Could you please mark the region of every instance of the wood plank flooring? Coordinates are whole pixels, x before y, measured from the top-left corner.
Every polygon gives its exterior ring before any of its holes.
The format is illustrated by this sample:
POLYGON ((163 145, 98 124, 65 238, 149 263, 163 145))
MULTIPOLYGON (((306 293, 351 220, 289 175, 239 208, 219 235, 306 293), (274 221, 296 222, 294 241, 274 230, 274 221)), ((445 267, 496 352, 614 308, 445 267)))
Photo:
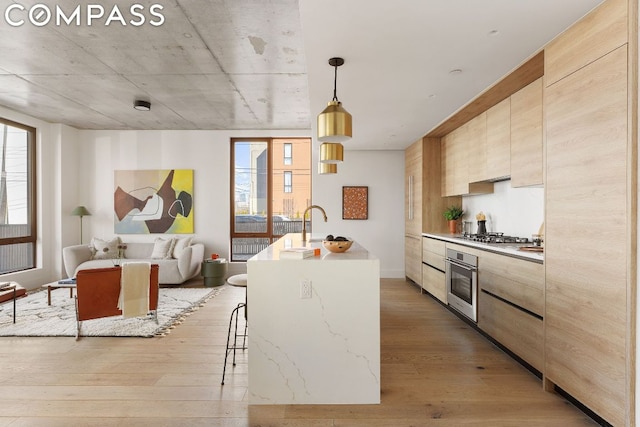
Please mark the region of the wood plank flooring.
POLYGON ((597 425, 593 421, 558 395, 544 392, 538 379, 431 298, 421 294, 416 286, 403 280, 383 278, 381 294, 382 403, 378 405, 318 405, 248 406, 246 356, 241 354, 234 369, 229 365, 225 386, 220 386, 229 316, 233 306, 244 299, 244 289, 225 286, 224 291, 186 319, 166 336, 158 338, 52 338, 0 338, 0 426, 219 426, 223 427, 254 426, 294 426, 298 427, 355 426, 559 426, 563 427, 597 425))

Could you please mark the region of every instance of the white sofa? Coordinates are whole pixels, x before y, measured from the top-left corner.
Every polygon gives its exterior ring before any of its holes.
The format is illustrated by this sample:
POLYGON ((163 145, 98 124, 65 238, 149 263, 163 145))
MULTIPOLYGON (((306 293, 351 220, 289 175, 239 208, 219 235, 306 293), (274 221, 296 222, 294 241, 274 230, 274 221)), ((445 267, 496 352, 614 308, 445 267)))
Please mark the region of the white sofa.
MULTIPOLYGON (((130 243, 126 242, 127 248, 121 262, 134 261, 144 261, 159 265, 159 284, 180 284, 194 277, 199 274, 204 255, 204 244, 196 243, 185 247, 177 258, 159 259, 151 257, 154 249, 154 243, 130 243)), ((69 277, 74 277, 79 270, 114 267, 114 259, 93 259, 94 251, 91 246, 86 245, 76 245, 63 248, 63 259, 66 272, 69 277)))

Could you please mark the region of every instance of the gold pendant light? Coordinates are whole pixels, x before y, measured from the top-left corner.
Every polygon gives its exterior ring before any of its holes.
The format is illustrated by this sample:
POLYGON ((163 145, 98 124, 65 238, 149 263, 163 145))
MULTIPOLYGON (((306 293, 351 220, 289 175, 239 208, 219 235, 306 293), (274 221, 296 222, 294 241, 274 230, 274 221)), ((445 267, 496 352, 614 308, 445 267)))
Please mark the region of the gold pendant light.
POLYGON ((334 67, 334 92, 332 101, 329 102, 327 107, 318 115, 317 122, 318 140, 322 142, 328 141, 337 142, 342 142, 352 138, 352 116, 342 106, 341 102, 338 101, 336 88, 337 84, 337 68, 344 64, 344 59, 336 57, 329 59, 329 64, 334 67))
POLYGON ((325 163, 334 164, 339 163, 343 161, 343 148, 342 144, 338 143, 328 143, 326 142, 321 144, 320 149, 319 157, 321 163, 325 163))
POLYGON ((318 165, 318 174, 322 175, 329 174, 336 174, 337 172, 337 164, 333 163, 325 163, 319 162, 318 165))

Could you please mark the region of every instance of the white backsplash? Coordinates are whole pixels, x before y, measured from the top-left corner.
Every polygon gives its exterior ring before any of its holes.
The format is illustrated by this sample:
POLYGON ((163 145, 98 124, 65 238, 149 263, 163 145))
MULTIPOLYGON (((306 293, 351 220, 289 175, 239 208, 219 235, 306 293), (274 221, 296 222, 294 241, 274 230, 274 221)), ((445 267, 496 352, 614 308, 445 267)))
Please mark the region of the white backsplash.
POLYGON ((486 216, 486 227, 488 232, 502 232, 508 235, 531 238, 531 234, 537 233, 544 220, 544 188, 512 188, 510 180, 494 183, 494 193, 483 195, 465 196, 462 200, 462 206, 465 213, 462 220, 473 221, 472 233, 476 233, 477 227, 476 214, 482 211, 486 216))

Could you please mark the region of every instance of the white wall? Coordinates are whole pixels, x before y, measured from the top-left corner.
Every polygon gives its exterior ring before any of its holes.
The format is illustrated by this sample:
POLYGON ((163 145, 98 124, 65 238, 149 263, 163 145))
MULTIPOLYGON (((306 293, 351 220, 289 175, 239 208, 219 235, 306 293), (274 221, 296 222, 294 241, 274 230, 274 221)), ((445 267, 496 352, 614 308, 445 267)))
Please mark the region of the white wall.
MULTIPOLYGON (((77 204, 84 204, 93 214, 84 219, 84 240, 86 244, 92 236, 107 238, 114 236, 113 201, 114 169, 194 169, 194 227, 197 240, 205 244, 205 254, 216 252, 229 259, 230 207, 230 138, 235 137, 279 137, 310 136, 299 131, 98 131, 82 130, 77 132, 77 144, 80 154, 77 164, 78 190, 77 204)), ((348 151, 336 176, 318 176, 314 149, 312 201, 326 209, 329 219, 328 223, 323 223, 317 212, 313 213, 315 232, 327 234, 344 234, 352 237, 381 258, 381 277, 404 277, 403 244, 403 177, 404 159, 402 151, 348 151), (342 185, 369 185, 369 221, 343 221, 341 213, 342 185)), ((150 235, 125 235, 127 241, 149 241, 150 235)), ((230 265, 230 274, 245 271, 245 263, 230 265)))
POLYGON ((338 174, 317 175, 317 164, 314 158, 313 202, 323 207, 327 211, 328 223, 323 223, 321 214, 314 210, 313 232, 324 236, 330 234, 351 237, 380 258, 381 278, 405 278, 404 269, 404 151, 345 151, 343 163, 338 164, 338 174), (342 220, 342 186, 368 186, 369 202, 368 220, 342 220))
POLYGON ((486 225, 487 231, 502 232, 508 235, 531 238, 531 235, 537 233, 544 220, 544 189, 532 187, 518 188, 511 188, 511 181, 494 182, 494 193, 484 195, 464 196, 462 204, 464 212, 463 220, 473 221, 472 232, 477 232, 477 222, 475 216, 481 211, 486 215, 487 219, 486 225))

